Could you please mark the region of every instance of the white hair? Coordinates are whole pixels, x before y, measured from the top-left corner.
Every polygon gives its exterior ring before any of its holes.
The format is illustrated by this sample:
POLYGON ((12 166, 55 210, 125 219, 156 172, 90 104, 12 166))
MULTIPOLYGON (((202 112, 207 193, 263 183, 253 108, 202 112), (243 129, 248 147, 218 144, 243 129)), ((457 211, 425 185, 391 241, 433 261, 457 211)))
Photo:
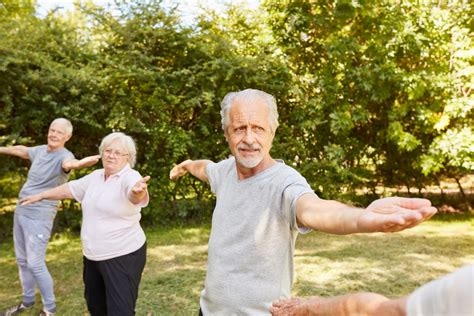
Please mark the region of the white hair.
POLYGON ((73 126, 71 122, 67 119, 63 118, 57 118, 51 122, 50 126, 51 126, 56 123, 60 124, 65 128, 65 132, 70 135, 72 135, 73 130, 73 126))
POLYGON ((105 146, 106 147, 116 140, 118 140, 120 143, 126 150, 128 154, 128 161, 132 169, 135 165, 136 161, 136 151, 137 153, 135 141, 129 136, 121 132, 114 132, 109 134, 103 138, 99 147, 99 152, 102 157, 105 146))
POLYGON ((271 132, 274 134, 279 124, 278 121, 278 113, 277 106, 275 98, 271 95, 263 91, 255 89, 247 89, 236 92, 231 92, 226 95, 223 99, 221 103, 221 122, 224 132, 229 124, 229 115, 230 109, 233 103, 237 99, 242 99, 250 103, 259 98, 263 100, 267 106, 269 113, 269 121, 271 132))

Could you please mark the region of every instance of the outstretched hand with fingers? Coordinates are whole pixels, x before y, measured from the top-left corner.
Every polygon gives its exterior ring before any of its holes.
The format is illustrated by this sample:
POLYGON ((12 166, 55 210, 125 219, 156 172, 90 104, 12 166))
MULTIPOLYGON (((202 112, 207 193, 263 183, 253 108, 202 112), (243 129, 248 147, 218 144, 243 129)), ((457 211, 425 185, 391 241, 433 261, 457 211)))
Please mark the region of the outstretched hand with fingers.
POLYGON ((360 231, 367 232, 395 232, 416 226, 417 225, 433 216, 438 211, 431 204, 430 200, 419 198, 390 197, 376 200, 370 204, 358 219, 357 224, 360 231))
POLYGON ((295 298, 286 298, 279 299, 273 302, 271 308, 270 306, 270 311, 272 315, 273 316, 283 316, 298 315, 298 310, 301 309, 301 305, 303 304, 303 300, 297 297, 293 297, 295 298))
POLYGON ((87 167, 94 165, 100 160, 101 156, 99 155, 92 155, 94 156, 89 156, 82 159, 78 161, 80 168, 87 167))
POLYGON ((185 167, 187 164, 191 162, 191 160, 187 159, 189 160, 184 161, 179 164, 175 166, 174 166, 170 172, 170 179, 175 180, 180 177, 183 176, 188 173, 188 171, 185 167))
POLYGON ((132 189, 132 192, 135 194, 139 194, 143 193, 147 191, 147 183, 150 179, 152 177, 148 176, 145 176, 136 183, 132 189))
POLYGON ((141 202, 147 193, 148 181, 149 181, 151 177, 149 176, 145 176, 136 183, 131 189, 129 198, 132 203, 137 204, 141 202))
POLYGON ((20 204, 21 205, 27 205, 35 203, 42 200, 42 196, 41 198, 40 194, 37 194, 33 195, 27 196, 19 200, 20 204))

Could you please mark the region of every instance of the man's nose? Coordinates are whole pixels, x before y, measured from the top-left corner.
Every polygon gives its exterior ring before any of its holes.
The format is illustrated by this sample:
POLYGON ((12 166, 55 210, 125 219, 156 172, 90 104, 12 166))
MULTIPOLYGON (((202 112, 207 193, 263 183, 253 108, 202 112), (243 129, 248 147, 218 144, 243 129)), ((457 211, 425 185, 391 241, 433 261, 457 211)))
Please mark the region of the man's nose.
POLYGON ((255 136, 251 129, 249 129, 251 128, 247 129, 244 135, 243 141, 248 144, 253 144, 255 141, 255 136))

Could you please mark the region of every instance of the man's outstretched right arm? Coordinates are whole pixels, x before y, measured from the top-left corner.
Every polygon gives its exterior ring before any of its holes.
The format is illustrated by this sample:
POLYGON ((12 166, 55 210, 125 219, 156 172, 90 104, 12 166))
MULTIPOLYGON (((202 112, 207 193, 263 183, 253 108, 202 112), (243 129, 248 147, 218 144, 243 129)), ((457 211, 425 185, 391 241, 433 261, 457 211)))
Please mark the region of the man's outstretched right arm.
POLYGON ((17 156, 23 159, 29 159, 28 151, 28 147, 21 145, 14 145, 16 146, 0 147, 0 154, 5 154, 10 155, 17 156))
POLYGON ((214 163, 210 160, 191 160, 187 160, 182 162, 174 167, 170 172, 170 179, 174 180, 184 175, 189 172, 194 176, 201 180, 201 181, 208 182, 208 178, 206 168, 209 163, 214 163))

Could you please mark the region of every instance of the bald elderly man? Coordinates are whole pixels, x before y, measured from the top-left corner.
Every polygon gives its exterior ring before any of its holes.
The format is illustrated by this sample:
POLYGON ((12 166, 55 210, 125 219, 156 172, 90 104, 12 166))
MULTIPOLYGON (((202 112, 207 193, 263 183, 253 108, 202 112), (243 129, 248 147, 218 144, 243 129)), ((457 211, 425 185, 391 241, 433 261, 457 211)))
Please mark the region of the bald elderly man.
MULTIPOLYGON (((17 204, 14 215, 14 225, 13 230, 15 254, 19 270, 19 274, 23 292, 23 297, 21 302, 0 314, 5 316, 17 314, 33 306, 35 302, 35 286, 39 287, 43 303, 43 308, 40 315, 54 315, 56 308, 53 281, 45 262, 46 251, 57 210, 57 201, 46 200, 39 203, 25 206, 17 204)), ((65 148, 65 144, 72 136, 73 127, 70 121, 64 118, 56 118, 50 125, 47 136, 47 144, 31 147, 19 145, 6 147, 0 147, 0 153, 19 157, 31 161, 31 166, 28 173, 27 179, 19 194, 19 199, 57 186, 66 182, 71 170, 91 166, 97 163, 100 157, 99 155, 91 156, 79 160, 75 159, 73 154, 65 148)))

